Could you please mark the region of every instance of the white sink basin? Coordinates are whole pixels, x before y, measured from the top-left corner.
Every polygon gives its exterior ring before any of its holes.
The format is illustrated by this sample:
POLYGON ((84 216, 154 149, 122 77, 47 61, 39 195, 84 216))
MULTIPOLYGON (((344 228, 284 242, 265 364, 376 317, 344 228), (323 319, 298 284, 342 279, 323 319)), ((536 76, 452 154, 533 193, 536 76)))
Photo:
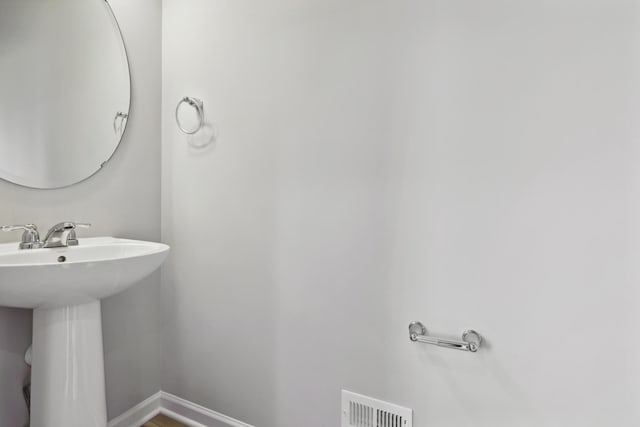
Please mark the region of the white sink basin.
POLYGON ((17 243, 0 244, 0 306, 27 308, 47 308, 81 304, 113 295, 127 288, 157 269, 167 256, 170 247, 165 244, 108 237, 80 239, 79 246, 64 248, 19 250, 17 243))
POLYGON ((0 244, 0 306, 34 308, 31 392, 31 427, 106 427, 107 423, 100 299, 120 292, 156 270, 168 255, 169 247, 164 244, 107 237, 79 239, 79 246, 66 248, 18 250, 18 243, 0 244))

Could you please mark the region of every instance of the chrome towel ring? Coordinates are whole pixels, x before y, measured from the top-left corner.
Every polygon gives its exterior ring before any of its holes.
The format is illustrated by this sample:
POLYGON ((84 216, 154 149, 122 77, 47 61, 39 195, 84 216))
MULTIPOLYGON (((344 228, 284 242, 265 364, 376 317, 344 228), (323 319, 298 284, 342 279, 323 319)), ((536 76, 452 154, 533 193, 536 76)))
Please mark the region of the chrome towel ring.
POLYGON ((175 114, 176 121, 179 129, 184 133, 190 135, 194 134, 199 131, 203 127, 204 123, 204 116, 203 101, 199 99, 186 96, 178 102, 176 107, 175 114), (188 130, 183 127, 180 121, 178 112, 180 108, 183 103, 186 103, 196 109, 198 114, 199 122, 196 128, 192 130, 188 130))

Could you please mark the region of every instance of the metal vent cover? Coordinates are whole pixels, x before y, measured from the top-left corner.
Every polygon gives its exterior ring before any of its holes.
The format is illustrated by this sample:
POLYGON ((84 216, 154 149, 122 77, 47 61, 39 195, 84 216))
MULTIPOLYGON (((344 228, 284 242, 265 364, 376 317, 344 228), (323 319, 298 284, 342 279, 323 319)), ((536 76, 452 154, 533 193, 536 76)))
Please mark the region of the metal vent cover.
POLYGON ((413 413, 412 409, 407 408, 369 397, 344 390, 342 390, 342 422, 341 427, 412 427, 412 417, 413 413))

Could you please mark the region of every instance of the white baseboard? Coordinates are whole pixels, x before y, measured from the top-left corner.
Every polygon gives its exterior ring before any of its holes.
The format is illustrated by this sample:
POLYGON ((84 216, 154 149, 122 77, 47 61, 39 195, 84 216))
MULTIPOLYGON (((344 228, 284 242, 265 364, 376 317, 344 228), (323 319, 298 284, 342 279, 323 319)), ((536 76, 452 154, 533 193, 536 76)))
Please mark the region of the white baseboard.
POLYGON ((160 391, 109 422, 107 427, 139 427, 157 415, 161 413, 170 417, 190 427, 254 427, 250 425, 173 395, 165 392, 160 391))
POLYGON ((160 405, 162 392, 160 391, 130 409, 121 415, 108 422, 108 427, 138 427, 151 419, 160 413, 160 405))

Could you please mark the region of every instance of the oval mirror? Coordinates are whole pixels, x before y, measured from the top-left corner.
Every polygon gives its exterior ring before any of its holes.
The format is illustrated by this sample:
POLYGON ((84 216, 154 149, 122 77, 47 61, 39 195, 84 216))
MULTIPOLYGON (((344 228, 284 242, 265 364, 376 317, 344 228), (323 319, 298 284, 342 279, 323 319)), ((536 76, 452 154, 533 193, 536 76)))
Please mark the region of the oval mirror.
POLYGON ((20 185, 37 188, 57 188, 71 185, 89 177, 98 171, 117 149, 126 126, 130 104, 130 82, 129 67, 123 40, 117 22, 109 5, 105 0, 0 0, 0 178, 20 185))

